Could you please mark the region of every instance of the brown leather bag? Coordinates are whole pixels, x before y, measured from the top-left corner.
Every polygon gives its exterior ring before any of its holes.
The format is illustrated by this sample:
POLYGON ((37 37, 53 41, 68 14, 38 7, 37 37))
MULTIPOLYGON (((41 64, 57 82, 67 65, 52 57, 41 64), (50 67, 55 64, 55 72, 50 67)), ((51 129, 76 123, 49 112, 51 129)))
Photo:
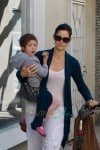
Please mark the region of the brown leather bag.
MULTIPOLYGON (((98 142, 96 136, 94 126, 92 115, 88 115, 83 121, 83 141, 81 143, 81 149, 79 150, 100 150, 98 142)), ((74 137, 73 146, 73 150, 78 150, 78 141, 79 127, 80 118, 79 116, 75 119, 74 130, 74 137)))

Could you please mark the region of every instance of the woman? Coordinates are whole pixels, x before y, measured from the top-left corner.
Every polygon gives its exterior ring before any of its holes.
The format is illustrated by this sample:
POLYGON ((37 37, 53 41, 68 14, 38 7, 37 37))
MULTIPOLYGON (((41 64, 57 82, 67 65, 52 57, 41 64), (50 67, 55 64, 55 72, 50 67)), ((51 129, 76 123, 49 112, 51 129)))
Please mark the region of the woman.
MULTIPOLYGON (((60 105, 55 112, 45 119, 44 123, 44 127, 46 132, 46 137, 42 137, 37 133, 31 129, 31 123, 34 117, 35 109, 36 109, 36 105, 35 103, 33 108, 33 104, 27 102, 26 107, 26 116, 27 126, 28 146, 28 150, 55 150, 53 149, 60 150, 61 145, 64 147, 68 139, 68 137, 70 126, 70 119, 72 115, 72 111, 71 92, 71 77, 73 78, 75 82, 80 93, 81 93, 85 100, 89 105, 91 107, 98 104, 98 102, 94 100, 93 99, 89 90, 83 80, 79 63, 77 60, 66 52, 66 48, 71 39, 72 31, 71 27, 67 24, 60 24, 56 29, 54 35, 55 47, 49 50, 48 49, 49 55, 48 62, 49 72, 46 78, 43 79, 41 83, 40 90, 41 91, 44 87, 51 92, 51 94, 60 100, 60 105)), ((28 68, 24 66, 21 72, 22 73, 18 72, 17 75, 20 81, 23 82, 22 76, 23 77, 25 77, 30 76, 36 72, 36 66, 35 68, 34 65, 29 68, 28 68)), ((38 57, 41 63, 42 63, 42 52, 40 51, 41 52, 37 52, 36 56, 38 57)), ((42 92, 39 93, 42 94, 42 92)))

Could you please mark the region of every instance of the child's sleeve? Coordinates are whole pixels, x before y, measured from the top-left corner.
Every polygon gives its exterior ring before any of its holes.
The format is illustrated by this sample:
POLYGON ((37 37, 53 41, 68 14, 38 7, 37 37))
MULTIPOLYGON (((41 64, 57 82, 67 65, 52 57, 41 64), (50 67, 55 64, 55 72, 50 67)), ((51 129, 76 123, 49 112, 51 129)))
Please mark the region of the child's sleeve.
POLYGON ((48 72, 48 66, 45 64, 41 65, 38 65, 37 68, 37 73, 41 78, 42 76, 42 78, 47 76, 48 72))
POLYGON ((45 64, 41 65, 39 59, 35 57, 33 58, 34 57, 30 57, 26 60, 26 64, 29 66, 33 64, 35 64, 37 68, 37 75, 41 77, 42 78, 47 76, 48 72, 48 68, 47 64, 45 64))

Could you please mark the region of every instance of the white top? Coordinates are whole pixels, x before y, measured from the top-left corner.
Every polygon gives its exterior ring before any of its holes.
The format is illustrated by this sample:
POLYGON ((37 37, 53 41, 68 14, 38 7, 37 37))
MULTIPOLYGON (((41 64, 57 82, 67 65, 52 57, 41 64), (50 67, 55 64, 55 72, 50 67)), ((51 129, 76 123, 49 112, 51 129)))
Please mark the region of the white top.
POLYGON ((61 118, 61 114, 63 118, 64 114, 63 116, 64 110, 64 106, 62 105, 64 105, 63 101, 64 89, 64 83, 65 79, 64 74, 64 69, 60 70, 62 71, 57 71, 49 70, 49 75, 47 85, 47 87, 51 94, 59 100, 61 104, 56 110, 54 114, 54 116, 57 116, 55 117, 60 116, 61 118))
POLYGON ((47 85, 47 87, 51 94, 57 98, 62 104, 63 106, 63 98, 64 84, 64 69, 60 71, 55 71, 49 70, 49 75, 47 85))

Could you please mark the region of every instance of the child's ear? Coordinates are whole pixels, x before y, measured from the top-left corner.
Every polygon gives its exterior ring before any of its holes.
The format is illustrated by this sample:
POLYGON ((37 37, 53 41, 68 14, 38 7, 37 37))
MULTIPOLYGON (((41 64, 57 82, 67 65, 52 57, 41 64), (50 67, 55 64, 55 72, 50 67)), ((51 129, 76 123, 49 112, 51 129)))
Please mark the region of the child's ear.
POLYGON ((24 53, 25 49, 24 46, 23 48, 22 46, 21 49, 24 53))

